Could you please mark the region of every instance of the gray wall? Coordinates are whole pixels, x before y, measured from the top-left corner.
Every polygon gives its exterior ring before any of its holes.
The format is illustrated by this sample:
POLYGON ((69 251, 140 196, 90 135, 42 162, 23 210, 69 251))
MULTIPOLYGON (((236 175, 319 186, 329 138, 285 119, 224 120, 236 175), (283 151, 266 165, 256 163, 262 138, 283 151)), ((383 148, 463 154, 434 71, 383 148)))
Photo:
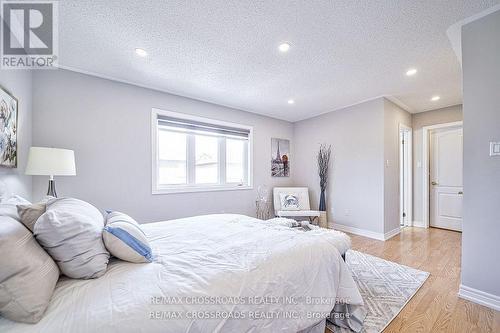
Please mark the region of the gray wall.
POLYGON ((4 182, 10 194, 17 194, 29 200, 32 194, 32 177, 24 175, 29 148, 32 140, 32 75, 30 71, 26 70, 0 70, 0 86, 7 90, 18 99, 18 167, 13 169, 10 168, 0 167, 0 181, 4 182))
POLYGON ((400 151, 400 147, 399 128, 400 124, 412 127, 412 118, 411 114, 405 111, 390 101, 384 98, 384 159, 385 163, 384 168, 384 234, 400 227, 400 190, 399 186, 400 180, 400 169, 399 165, 400 151))
MULTIPOLYGON (((232 212, 255 215, 254 207, 257 187, 264 183, 270 188, 279 185, 291 185, 291 178, 274 178, 270 177, 271 137, 292 139, 293 127, 291 123, 195 100, 63 70, 35 72, 33 79, 36 88, 33 93, 34 113, 33 145, 58 147, 76 150, 77 177, 60 177, 56 179, 58 194, 66 196, 74 196, 91 202, 101 209, 123 210, 141 222, 148 222, 209 213, 232 212), (151 195, 151 111, 152 107, 179 112, 192 114, 254 126, 254 190, 249 190, 151 195)), ((46 192, 47 182, 46 177, 34 177, 33 182, 34 199, 39 199, 46 192)), ((292 140, 291 155, 291 176, 299 163, 295 158, 292 140)))
POLYGON ((413 139, 413 221, 416 221, 418 225, 423 223, 423 180, 425 176, 423 173, 423 164, 422 166, 423 154, 422 148, 423 138, 422 127, 458 121, 463 121, 462 104, 453 106, 415 114, 412 115, 413 139))
POLYGON ((374 100, 295 123, 294 131, 295 143, 295 155, 300 159, 295 168, 294 181, 296 186, 306 186, 310 188, 311 199, 313 208, 317 210, 319 193, 319 179, 317 175, 316 155, 321 143, 331 144, 333 152, 333 161, 331 165, 327 196, 327 205, 329 216, 329 220, 335 223, 380 233, 384 231, 384 98, 374 100))
MULTIPOLYGON (((274 186, 302 185, 310 187, 313 208, 318 205, 318 180, 315 159, 319 143, 331 143, 334 151, 329 190, 327 194, 330 220, 336 223, 380 233, 384 233, 399 227, 399 207, 393 203, 399 201, 399 168, 398 127, 401 122, 411 126, 411 116, 386 99, 381 98, 293 124, 286 122, 216 105, 68 71, 37 71, 33 78, 36 88, 33 93, 34 113, 33 145, 66 148, 75 150, 77 166, 77 177, 58 177, 57 182, 59 195, 78 197, 93 203, 101 209, 113 209, 126 211, 141 222, 147 222, 209 213, 234 212, 255 215, 254 202, 257 187, 265 183, 270 189, 274 186), (254 190, 151 195, 151 147, 150 114, 152 107, 225 120, 254 126, 254 190), (270 137, 291 138, 292 148, 291 178, 270 178, 270 137), (389 167, 384 167, 384 160, 390 160, 389 167)), ((43 196, 47 185, 47 177, 33 177, 33 194, 35 200, 43 196)))
POLYGON ((498 257, 500 250, 500 212, 499 208, 500 198, 500 156, 489 157, 489 141, 500 141, 500 10, 483 18, 464 26, 462 33, 463 85, 464 99, 463 103, 464 123, 464 214, 462 242, 462 284, 500 297, 500 267, 498 257))
POLYGON ((315 158, 320 143, 331 144, 333 149, 333 159, 327 196, 327 206, 329 210, 329 222, 383 234, 398 228, 400 223, 399 214, 399 124, 411 125, 412 119, 410 114, 385 98, 379 98, 374 100, 325 114, 320 116, 295 123, 294 133, 295 141, 295 152, 304 162, 297 166, 294 178, 295 185, 308 187, 313 190, 311 196, 313 205, 317 206, 319 196, 317 169, 315 158))

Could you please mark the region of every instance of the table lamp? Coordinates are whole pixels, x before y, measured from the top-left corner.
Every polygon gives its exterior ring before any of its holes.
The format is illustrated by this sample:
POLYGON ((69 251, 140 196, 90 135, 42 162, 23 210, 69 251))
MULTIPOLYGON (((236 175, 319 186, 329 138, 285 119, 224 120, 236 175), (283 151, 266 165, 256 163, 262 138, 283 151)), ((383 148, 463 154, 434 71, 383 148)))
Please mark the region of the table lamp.
POLYGON ((40 175, 49 176, 49 184, 47 194, 49 196, 57 197, 55 185, 54 176, 72 176, 76 175, 74 152, 73 150, 55 148, 41 147, 30 147, 27 165, 25 174, 30 175, 40 175))

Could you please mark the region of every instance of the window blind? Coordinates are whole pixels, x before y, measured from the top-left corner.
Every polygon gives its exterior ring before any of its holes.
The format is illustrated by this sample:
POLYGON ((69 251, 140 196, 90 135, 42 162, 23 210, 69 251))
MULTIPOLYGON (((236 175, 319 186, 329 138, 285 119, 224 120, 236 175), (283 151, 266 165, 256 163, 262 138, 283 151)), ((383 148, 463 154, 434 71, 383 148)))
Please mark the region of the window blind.
POLYGON ((177 118, 166 116, 158 115, 157 117, 158 125, 169 129, 178 130, 184 132, 189 132, 202 133, 214 135, 230 136, 244 138, 248 138, 250 133, 249 129, 225 126, 201 122, 200 121, 177 118))

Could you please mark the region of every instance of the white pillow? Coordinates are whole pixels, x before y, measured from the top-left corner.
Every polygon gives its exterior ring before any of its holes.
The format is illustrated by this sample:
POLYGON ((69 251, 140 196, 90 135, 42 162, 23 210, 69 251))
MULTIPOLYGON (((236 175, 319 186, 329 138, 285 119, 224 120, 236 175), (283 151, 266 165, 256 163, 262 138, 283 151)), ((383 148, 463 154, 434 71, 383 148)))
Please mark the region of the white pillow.
POLYGON ((27 200, 21 197, 16 195, 12 195, 11 197, 4 199, 0 202, 0 216, 8 216, 18 221, 22 221, 18 213, 17 209, 17 205, 29 205, 32 203, 27 200))
POLYGON ((18 221, 8 216, 0 216, 0 316, 16 321, 27 323, 36 323, 41 319, 49 303, 59 277, 59 269, 52 259, 37 242, 31 233, 18 221))
POLYGON ((299 195, 294 193, 280 193, 281 210, 288 211, 296 211, 301 209, 300 204, 299 195))
POLYGON ((103 234, 104 243, 106 247, 112 255, 122 260, 137 263, 143 263, 152 262, 152 251, 148 239, 138 223, 128 215, 120 212, 109 212, 103 234))
POLYGON ((86 202, 72 198, 59 198, 48 201, 45 213, 39 217, 34 225, 33 232, 37 240, 58 265, 62 273, 67 277, 85 279, 101 277, 106 271, 109 258, 109 254, 104 245, 102 238, 102 233, 104 226, 104 218, 97 208, 86 202))

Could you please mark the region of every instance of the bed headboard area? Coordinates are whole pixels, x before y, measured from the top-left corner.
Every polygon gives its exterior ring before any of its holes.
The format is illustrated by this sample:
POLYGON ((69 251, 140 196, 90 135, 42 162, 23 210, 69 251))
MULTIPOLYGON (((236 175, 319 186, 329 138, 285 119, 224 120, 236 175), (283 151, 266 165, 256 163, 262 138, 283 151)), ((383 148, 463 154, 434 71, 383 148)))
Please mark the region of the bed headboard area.
POLYGON ((7 198, 9 195, 8 187, 7 187, 6 183, 0 180, 0 202, 7 198))

